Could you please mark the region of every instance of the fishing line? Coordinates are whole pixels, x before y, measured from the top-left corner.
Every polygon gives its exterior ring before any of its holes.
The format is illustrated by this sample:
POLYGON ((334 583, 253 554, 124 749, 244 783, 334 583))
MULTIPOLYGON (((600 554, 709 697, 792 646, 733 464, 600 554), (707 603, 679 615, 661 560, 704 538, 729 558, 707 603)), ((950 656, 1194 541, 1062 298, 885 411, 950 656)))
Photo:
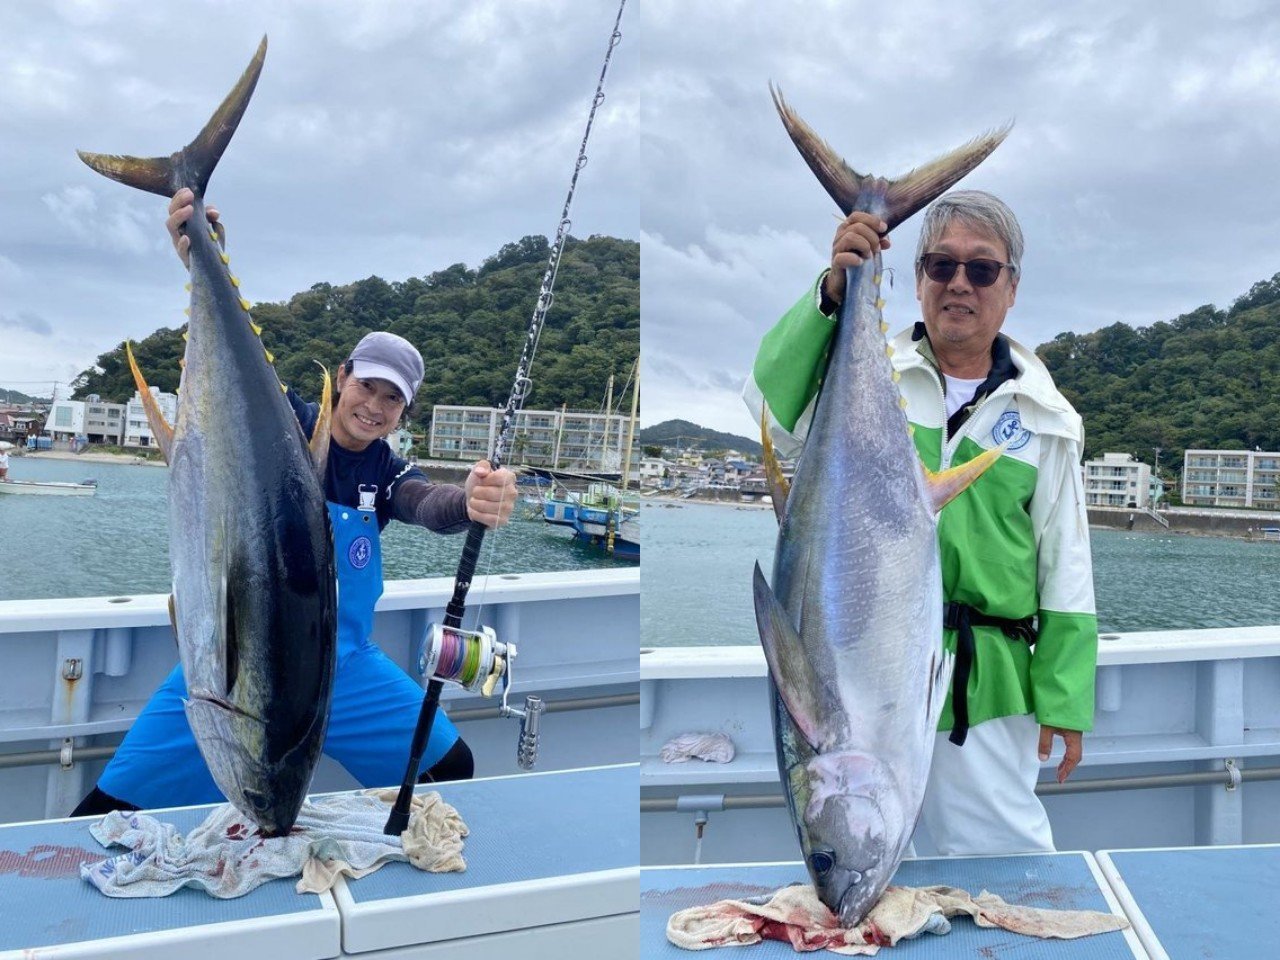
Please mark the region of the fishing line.
MULTIPOLYGON (((553 288, 570 224, 569 212, 579 176, 587 161, 586 149, 597 110, 605 98, 604 83, 614 50, 621 40, 620 24, 627 0, 620 0, 589 114, 540 290, 501 425, 489 461, 494 470, 501 468, 516 413, 522 406, 532 387, 529 371, 553 297, 553 288)), ((429 682, 411 744, 406 772, 394 805, 384 829, 384 835, 399 835, 407 828, 414 786, 434 721, 444 680, 433 676, 429 682)), ((453 594, 446 608, 444 627, 458 630, 461 626, 468 594, 482 547, 486 526, 472 520, 463 548, 456 576, 453 594)), ((503 715, 522 715, 522 727, 516 756, 522 768, 531 766, 536 753, 538 719, 542 706, 538 698, 527 698, 524 714, 507 708, 505 700, 511 674, 504 673, 503 715)))

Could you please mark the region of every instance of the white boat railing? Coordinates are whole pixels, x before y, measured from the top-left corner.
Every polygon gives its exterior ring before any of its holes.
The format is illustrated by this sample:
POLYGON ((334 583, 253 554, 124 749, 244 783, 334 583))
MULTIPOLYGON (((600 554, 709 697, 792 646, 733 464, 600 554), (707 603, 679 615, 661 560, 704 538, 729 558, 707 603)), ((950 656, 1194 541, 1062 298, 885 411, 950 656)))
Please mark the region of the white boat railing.
MULTIPOLYGON (((1280 804, 1280 679, 1280 626, 1102 635, 1100 642, 1094 729, 1085 735, 1083 763, 1067 786, 1096 778, 1100 792, 1060 795, 1053 776, 1062 748, 1042 767, 1042 782, 1059 849, 1097 849, 1118 843, 1140 846, 1280 841, 1280 823, 1273 814, 1280 804)), ((763 655, 758 646, 645 648, 641 654, 641 785, 648 812, 642 822, 645 863, 683 862, 693 848, 695 811, 727 801, 708 827, 708 861, 794 857, 794 834, 777 805, 779 788, 763 655), (727 764, 698 761, 664 763, 660 748, 675 736, 693 732, 725 732, 735 744, 736 756, 727 764)))
MULTIPOLYGON (((0 602, 0 770, 1 822, 64 816, 93 784, 107 756, 178 659, 165 595, 0 602)), ((492 626, 500 640, 517 645, 510 702, 519 706, 527 693, 542 696, 549 706, 542 723, 539 769, 559 769, 634 761, 638 694, 639 568, 481 576, 472 583, 465 626, 492 626)), ((389 582, 376 610, 373 638, 390 657, 417 679, 418 646, 430 622, 442 621, 454 584, 450 578, 389 582)), ((477 776, 491 776, 519 772, 515 762, 516 723, 494 717, 498 701, 447 688, 441 701, 450 715, 463 724, 462 731, 477 758, 477 776)), ((314 790, 348 790, 356 784, 340 766, 326 759, 317 772, 314 790)))

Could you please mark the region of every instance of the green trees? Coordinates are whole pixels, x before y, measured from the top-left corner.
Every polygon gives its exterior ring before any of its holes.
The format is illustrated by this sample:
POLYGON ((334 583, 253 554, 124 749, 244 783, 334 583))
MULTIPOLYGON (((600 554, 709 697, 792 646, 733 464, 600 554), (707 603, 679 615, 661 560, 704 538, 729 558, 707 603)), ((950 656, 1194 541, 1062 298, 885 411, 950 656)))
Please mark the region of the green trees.
POLYGON ((1207 304, 1170 321, 1136 329, 1120 323, 1088 334, 1063 333, 1037 349, 1061 389, 1085 420, 1087 459, 1108 451, 1133 453, 1150 463, 1157 446, 1164 472, 1179 471, 1185 449, 1214 448, 1280 449, 1280 272, 1269 281, 1258 282, 1224 312, 1207 304))
MULTIPOLYGON (((375 276, 339 287, 322 282, 284 302, 255 304, 253 314, 283 382, 310 399, 320 395, 320 373, 314 361, 321 361, 334 374, 360 336, 373 329, 387 329, 412 341, 424 355, 425 379, 411 418, 415 429, 426 429, 433 403, 502 406, 507 399, 550 252, 547 237, 530 236, 506 245, 474 271, 459 263, 424 277, 391 282, 375 276)), ((595 236, 587 240, 567 239, 558 274, 555 295, 539 345, 528 407, 599 408, 611 372, 622 385, 639 350, 639 247, 635 241, 595 236)), ((132 346, 148 382, 171 393, 178 386, 183 328, 162 329, 132 346)), ((95 392, 108 401, 125 402, 135 390, 121 346, 99 357, 95 367, 82 373, 73 384, 76 398, 95 392)))

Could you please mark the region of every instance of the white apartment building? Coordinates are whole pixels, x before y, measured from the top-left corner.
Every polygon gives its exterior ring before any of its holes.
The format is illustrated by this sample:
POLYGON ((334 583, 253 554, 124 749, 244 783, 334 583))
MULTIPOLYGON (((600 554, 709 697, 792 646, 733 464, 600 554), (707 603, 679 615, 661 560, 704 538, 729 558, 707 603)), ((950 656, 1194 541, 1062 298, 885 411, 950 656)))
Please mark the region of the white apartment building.
POLYGON ((86 438, 91 443, 120 443, 126 406, 122 404, 105 402, 96 394, 91 394, 84 401, 70 400, 55 400, 50 409, 45 429, 56 441, 70 441, 76 438, 86 438))
MULTIPOLYGON (((121 445, 127 447, 155 447, 156 443, 147 420, 140 393, 136 390, 126 407, 124 434, 121 445)), ((160 391, 159 387, 151 386, 150 391, 168 423, 176 426, 177 414, 177 395, 160 391)))
POLYGON ((1104 453, 1103 458, 1086 461, 1083 465, 1083 472, 1086 506, 1146 508, 1151 504, 1151 467, 1126 453, 1104 453))
POLYGON ((1280 508, 1280 452, 1233 450, 1187 450, 1184 455, 1182 490, 1183 504, 1190 505, 1228 507, 1251 507, 1275 510, 1280 508))
MULTIPOLYGON (((526 410, 517 412, 506 460, 511 464, 582 470, 620 470, 628 427, 628 416, 558 410, 526 410)), ((503 409, 471 406, 435 405, 433 411, 428 449, 430 458, 474 461, 488 455, 500 429, 503 409)), ((632 464, 639 463, 639 436, 633 442, 632 464)))

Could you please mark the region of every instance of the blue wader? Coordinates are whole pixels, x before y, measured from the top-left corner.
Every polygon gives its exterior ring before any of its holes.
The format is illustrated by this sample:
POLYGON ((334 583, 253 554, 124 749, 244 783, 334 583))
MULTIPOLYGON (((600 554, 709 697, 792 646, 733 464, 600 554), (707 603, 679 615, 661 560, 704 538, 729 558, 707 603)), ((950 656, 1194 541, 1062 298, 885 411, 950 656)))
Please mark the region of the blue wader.
MULTIPOLYGON (((333 529, 338 588, 338 660, 331 713, 324 749, 365 787, 397 786, 403 778, 410 742, 424 696, 422 688, 370 641, 375 605, 383 590, 380 538, 375 512, 328 503, 333 529)), ((220 802, 224 800, 197 748, 184 712, 185 681, 180 664, 175 668, 144 708, 98 781, 100 791, 143 808, 220 802)), ((442 712, 438 712, 419 773, 438 762, 459 738, 456 728, 442 712)))

